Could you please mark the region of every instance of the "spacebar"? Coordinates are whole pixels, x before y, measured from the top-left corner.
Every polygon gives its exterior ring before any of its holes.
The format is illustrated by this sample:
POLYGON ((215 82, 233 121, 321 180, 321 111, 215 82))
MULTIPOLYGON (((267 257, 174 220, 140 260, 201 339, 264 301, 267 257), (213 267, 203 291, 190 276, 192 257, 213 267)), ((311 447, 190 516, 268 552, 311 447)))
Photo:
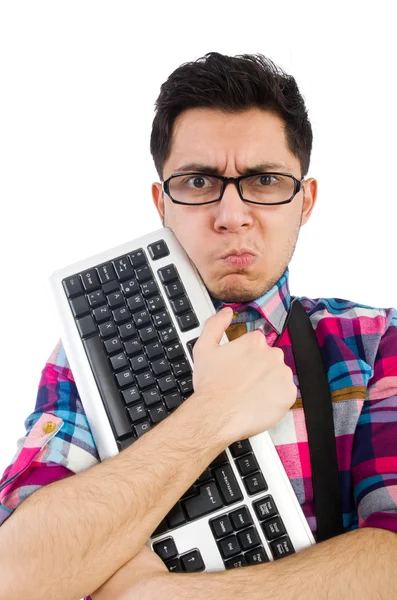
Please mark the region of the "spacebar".
POLYGON ((106 355, 99 337, 93 336, 82 341, 103 402, 108 416, 113 426, 113 430, 117 438, 131 433, 132 429, 125 410, 123 406, 119 392, 113 378, 112 372, 108 363, 106 355))

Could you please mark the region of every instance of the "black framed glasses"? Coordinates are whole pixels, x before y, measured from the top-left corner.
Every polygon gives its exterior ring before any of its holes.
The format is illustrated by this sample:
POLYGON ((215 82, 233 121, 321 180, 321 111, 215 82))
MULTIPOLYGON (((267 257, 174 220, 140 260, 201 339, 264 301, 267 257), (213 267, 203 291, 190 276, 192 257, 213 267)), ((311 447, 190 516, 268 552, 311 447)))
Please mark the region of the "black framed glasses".
POLYGON ((246 202, 263 205, 277 205, 289 203, 302 188, 303 176, 301 181, 290 174, 277 172, 266 172, 234 177, 228 177, 203 173, 191 172, 171 175, 162 185, 164 191, 174 203, 185 205, 201 205, 213 203, 221 200, 227 185, 232 182, 236 187, 241 199, 246 202))

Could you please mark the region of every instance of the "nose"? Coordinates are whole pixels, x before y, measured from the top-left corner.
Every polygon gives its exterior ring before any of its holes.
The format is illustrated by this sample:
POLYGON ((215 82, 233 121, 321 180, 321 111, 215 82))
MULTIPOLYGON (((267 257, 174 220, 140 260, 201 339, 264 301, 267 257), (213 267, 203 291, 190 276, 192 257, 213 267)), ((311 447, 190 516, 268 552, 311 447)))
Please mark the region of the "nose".
POLYGON ((228 182, 224 191, 222 199, 214 205, 216 213, 214 224, 215 229, 219 231, 238 231, 241 227, 248 228, 252 223, 252 209, 250 204, 241 199, 235 183, 233 182, 228 182))

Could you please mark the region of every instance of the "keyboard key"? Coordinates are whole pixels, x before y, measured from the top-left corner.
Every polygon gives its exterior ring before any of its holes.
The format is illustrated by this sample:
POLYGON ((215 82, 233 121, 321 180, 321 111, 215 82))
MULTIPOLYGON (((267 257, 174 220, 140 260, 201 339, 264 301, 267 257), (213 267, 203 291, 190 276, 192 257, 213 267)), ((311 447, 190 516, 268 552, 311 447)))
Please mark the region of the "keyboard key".
POLYGON ((119 449, 120 452, 125 449, 132 445, 132 444, 136 439, 132 433, 131 432, 131 436, 129 438, 125 438, 121 440, 115 440, 117 441, 117 445, 119 449))
POLYGON ((105 338, 114 337, 117 335, 117 329, 115 325, 112 321, 108 321, 99 325, 99 332, 102 338, 107 339, 105 338))
POLYGON ((176 382, 172 374, 165 376, 158 379, 158 383, 161 393, 165 393, 176 388, 177 386, 176 382))
POLYGON ((154 327, 153 326, 149 326, 143 328, 138 331, 139 335, 139 336, 144 344, 146 345, 146 343, 154 340, 158 340, 157 333, 154 327))
POLYGON ((104 284, 115 280, 116 276, 113 265, 109 262, 104 264, 97 267, 97 270, 99 277, 101 283, 104 284))
POLYGON ((145 308, 145 302, 141 294, 137 294, 133 296, 128 298, 127 299, 127 304, 130 309, 133 313, 139 310, 141 310, 145 308))
POLYGON ((248 439, 244 439, 244 440, 237 441, 230 445, 229 448, 233 457, 235 458, 242 455, 252 451, 252 448, 250 444, 248 439))
POLYGON ((183 505, 189 520, 193 520, 223 507, 223 503, 215 483, 216 482, 212 481, 197 488, 198 494, 195 496, 187 499, 182 502, 183 505))
POLYGON ((159 293, 159 289, 157 285, 154 280, 151 279, 141 285, 141 291, 144 298, 149 298, 158 294, 159 293))
POLYGON ((159 542, 153 544, 153 549, 163 561, 172 558, 177 557, 178 553, 175 543, 172 537, 163 539, 159 542))
POLYGON ((135 269, 140 266, 147 264, 147 259, 145 254, 143 250, 139 249, 129 254, 130 259, 131 263, 134 268, 135 269))
POLYGON ((152 324, 151 318, 149 313, 148 310, 144 309, 133 314, 133 320, 136 327, 139 328, 152 324))
POLYGON ((135 384, 134 386, 122 391, 122 394, 124 401, 127 405, 137 401, 141 400, 141 396, 138 388, 135 384))
POLYGON ((279 516, 276 516, 268 520, 261 523, 262 528, 267 540, 273 540, 278 537, 286 533, 284 526, 279 516))
POLYGON ((152 428, 151 425, 152 424, 148 421, 144 421, 133 426, 133 429, 137 437, 142 437, 141 436, 152 428))
POLYGON ((118 337, 114 337, 104 341, 104 345, 107 353, 110 355, 114 354, 121 351, 123 348, 120 340, 118 337))
POLYGON ((182 566, 179 558, 175 558, 168 561, 165 561, 165 564, 168 569, 169 572, 183 572, 182 566))
POLYGON ((86 314, 90 313, 90 309, 89 304, 85 296, 80 296, 70 300, 69 301, 74 318, 78 318, 86 314))
POLYGON ((153 260, 158 260, 156 259, 162 258, 170 254, 168 247, 165 241, 163 240, 159 240, 159 241, 151 244, 147 247, 150 255, 153 260))
POLYGON ((164 302, 161 296, 156 296, 147 300, 147 305, 150 312, 152 314, 164 308, 165 306, 164 302))
POLYGON ((107 297, 107 301, 110 308, 115 309, 124 305, 125 305, 125 303, 123 295, 120 291, 110 293, 107 297))
POLYGON ((273 516, 278 512, 274 501, 272 496, 268 496, 260 500, 253 502, 253 506, 256 514, 259 520, 263 520, 273 516))
POLYGON ((253 565, 257 564, 270 562, 268 557, 264 550, 263 546, 261 546, 257 548, 245 553, 245 557, 247 561, 248 565, 253 565))
POLYGON ((237 534, 237 538, 239 543, 244 550, 250 549, 260 544, 261 542, 260 538, 254 526, 249 528, 242 531, 237 534))
POLYGON ((107 412, 110 416, 110 421, 117 439, 131 435, 131 425, 128 418, 118 390, 114 381, 112 372, 105 353, 100 339, 97 335, 82 341, 85 349, 93 374, 102 398, 106 401, 107 412))
POLYGON ((164 351, 163 346, 159 343, 158 339, 157 341, 146 344, 145 350, 149 360, 152 360, 161 356, 164 356, 164 351))
POLYGON ((120 290, 119 284, 118 283, 116 279, 102 285, 102 289, 104 293, 106 296, 111 293, 120 290))
POLYGON ((165 288, 166 293, 169 299, 172 300, 180 296, 184 296, 185 295, 185 291, 183 287, 181 282, 179 280, 164 286, 165 288))
POLYGON ((198 339, 199 338, 195 338, 187 342, 187 347, 189 351, 190 355, 193 361, 193 348, 198 339))
POLYGON ((268 488, 267 484, 261 472, 257 472, 244 478, 243 479, 246 489, 249 495, 252 495, 267 490, 268 488))
POLYGON ((170 529, 177 527, 187 522, 187 520, 182 508, 181 502, 179 500, 168 513, 166 517, 167 523, 170 529))
POLYGON ((232 535, 228 537, 219 541, 218 546, 220 550, 223 557, 225 558, 229 558, 234 555, 239 554, 242 550, 235 535, 232 535))
POLYGON ((219 517, 208 522, 210 525, 215 538, 216 539, 220 538, 233 533, 233 528, 230 519, 228 515, 223 516, 219 517))
POLYGON ((154 374, 156 375, 156 377, 164 374, 165 373, 170 373, 170 365, 168 361, 165 357, 156 360, 152 362, 151 366, 154 374))
POLYGON ((273 555, 274 559, 278 559, 291 554, 295 552, 291 541, 288 536, 286 536, 270 543, 270 548, 273 555))
POLYGON ((141 374, 137 374, 136 377, 137 382, 140 388, 142 389, 153 386, 154 385, 156 381, 153 375, 150 371, 141 374))
POLYGON ((87 270, 80 274, 80 275, 85 292, 89 292, 94 291, 100 288, 100 282, 97 274, 94 267, 91 269, 87 270))
POLYGON ((161 405, 158 405, 148 409, 149 415, 151 420, 153 424, 156 424, 161 421, 168 416, 168 412, 163 404, 159 404, 161 405))
POLYGON ((239 568, 246 566, 247 566, 247 562, 245 556, 242 554, 227 560, 224 563, 226 569, 239 568))
POLYGON ((122 283, 121 284, 121 290, 122 290, 125 297, 129 297, 138 293, 139 293, 140 289, 138 282, 135 278, 122 283))
POLYGON ((130 357, 134 356, 143 352, 143 347, 139 339, 135 338, 124 342, 124 347, 127 354, 130 357))
POLYGON ((117 277, 119 281, 124 281, 130 278, 134 278, 134 270, 132 266, 128 256, 126 255, 112 261, 115 269, 117 277))
POLYGON ((182 346, 181 343, 177 342, 173 344, 164 348, 168 359, 173 360, 184 357, 184 351, 182 346))
POLYGON ((190 330, 200 325, 197 318, 194 312, 190 311, 180 316, 177 316, 177 321, 180 328, 183 332, 190 330))
POLYGON ((164 310, 153 315, 153 322, 156 328, 156 329, 160 329, 170 325, 171 322, 170 317, 168 311, 164 310))
POLYGON ((62 283, 68 298, 72 298, 79 295, 84 293, 84 290, 81 281, 78 276, 73 276, 63 280, 62 283))
POLYGON ((178 380, 178 386, 181 393, 185 396, 192 394, 194 390, 193 389, 193 382, 192 376, 187 377, 181 380, 178 380))
POLYGON ((143 370, 147 370, 149 368, 149 364, 147 359, 145 355, 141 354, 137 356, 130 359, 133 372, 138 372, 143 370))
POLYGON ((139 283, 143 283, 151 279, 152 279, 153 275, 149 265, 145 265, 136 269, 135 272, 136 277, 139 283))
POLYGON ((162 268, 157 271, 160 278, 160 279, 164 285, 165 284, 172 282, 179 278, 179 275, 175 266, 176 265, 169 265, 167 266, 162 268))
POLYGON ((96 326, 93 319, 91 315, 87 315, 75 321, 80 335, 83 339, 97 332, 96 326))
POLYGON ((229 516, 233 525, 234 529, 238 531, 252 524, 252 519, 247 507, 243 506, 238 509, 230 513, 229 516))
POLYGON ((205 566, 201 555, 199 550, 196 549, 180 557, 181 562, 183 567, 186 572, 192 572, 201 571, 205 570, 205 566))
POLYGON ((193 372, 192 371, 190 366, 186 360, 180 360, 182 361, 178 361, 171 364, 173 373, 175 377, 186 377, 184 376, 189 375, 193 372))
POLYGON ((102 323, 111 319, 112 315, 110 310, 108 306, 102 306, 93 310, 93 314, 95 319, 97 323, 102 323))
POLYGON ((151 406, 156 403, 161 402, 161 396, 157 388, 152 388, 152 389, 142 392, 142 396, 144 400, 146 406, 151 406))
POLYGON ((143 402, 141 402, 127 408, 128 415, 129 414, 131 419, 134 424, 147 417, 147 411, 145 406, 143 402))
POLYGON ((191 305, 187 297, 188 296, 183 296, 179 298, 171 301, 171 305, 175 315, 180 315, 192 309, 191 305))
POLYGON ((122 306, 122 307, 112 311, 113 318, 116 324, 120 325, 124 323, 129 320, 130 320, 131 314, 127 307, 126 306, 122 306))
POLYGON ((125 387, 130 385, 135 382, 134 381, 134 377, 132 373, 129 369, 128 369, 116 374, 116 379, 118 383, 119 387, 125 387))
POLYGON ((226 505, 242 500, 243 496, 238 484, 236 478, 230 465, 228 464, 217 468, 213 471, 215 479, 222 494, 224 500, 226 505))
POLYGON ((127 358, 124 353, 119 353, 111 358, 111 362, 112 368, 116 371, 128 366, 128 362, 127 358))
POLYGON ((132 337, 136 335, 136 331, 137 331, 135 326, 132 322, 128 322, 123 324, 118 327, 118 331, 121 339, 124 340, 130 339, 132 337))
POLYGON ((173 410, 182 404, 182 398, 179 392, 175 390, 175 392, 168 394, 167 393, 164 397, 164 401, 166 406, 169 411, 173 410))
POLYGON ((254 472, 259 470, 259 466, 255 457, 252 453, 251 453, 242 457, 235 461, 238 470, 241 475, 247 475, 254 472))
POLYGON ((165 329, 159 331, 159 336, 162 343, 163 344, 165 344, 173 342, 178 339, 178 337, 175 328, 172 326, 165 329))
POLYGON ((104 294, 102 290, 98 290, 98 291, 90 293, 88 296, 88 300, 91 308, 94 308, 101 305, 106 304, 106 299, 104 294))

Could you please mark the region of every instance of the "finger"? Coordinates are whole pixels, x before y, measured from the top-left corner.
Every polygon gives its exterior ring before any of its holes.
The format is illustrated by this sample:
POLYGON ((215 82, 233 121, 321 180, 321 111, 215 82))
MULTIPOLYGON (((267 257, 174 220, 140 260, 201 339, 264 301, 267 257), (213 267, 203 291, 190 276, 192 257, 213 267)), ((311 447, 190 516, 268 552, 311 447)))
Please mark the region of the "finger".
POLYGON ((234 313, 232 307, 224 307, 217 313, 208 318, 205 323, 202 331, 199 337, 198 343, 205 345, 210 345, 214 346, 219 344, 223 335, 230 324, 234 313))

